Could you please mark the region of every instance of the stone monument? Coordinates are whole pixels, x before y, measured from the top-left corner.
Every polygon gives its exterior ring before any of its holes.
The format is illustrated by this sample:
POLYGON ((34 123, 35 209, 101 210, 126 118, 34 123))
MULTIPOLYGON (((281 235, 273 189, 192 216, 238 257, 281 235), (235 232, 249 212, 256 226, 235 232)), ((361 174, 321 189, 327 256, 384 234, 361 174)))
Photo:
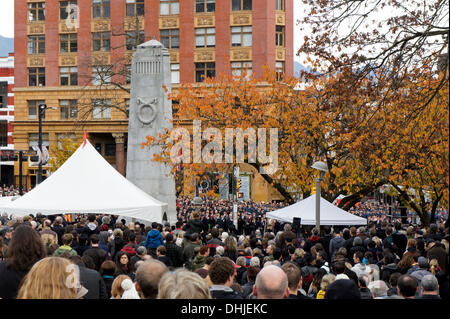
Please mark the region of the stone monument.
POLYGON ((163 133, 166 128, 172 128, 172 104, 168 97, 171 85, 170 58, 169 51, 157 40, 151 40, 138 46, 136 51, 133 55, 131 71, 131 87, 129 117, 127 159, 126 177, 137 186, 156 199, 168 204, 167 216, 163 216, 172 224, 176 222, 176 198, 174 177, 170 173, 170 168, 164 164, 152 161, 154 154, 161 154, 161 146, 155 145, 142 149, 141 144, 146 141, 147 136, 157 137, 159 133, 163 133), (165 85, 168 91, 167 94, 163 87, 165 85))

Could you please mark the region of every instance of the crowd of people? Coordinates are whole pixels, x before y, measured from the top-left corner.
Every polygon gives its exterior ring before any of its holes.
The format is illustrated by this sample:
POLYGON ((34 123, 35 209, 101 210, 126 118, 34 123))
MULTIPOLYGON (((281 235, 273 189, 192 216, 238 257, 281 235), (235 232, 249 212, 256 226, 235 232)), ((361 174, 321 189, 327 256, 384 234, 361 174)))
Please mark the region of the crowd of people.
MULTIPOLYGON (((5 184, 2 185, 4 186, 0 186, 0 197, 17 196, 21 195, 20 194, 20 188, 13 185, 8 186, 5 184)), ((32 189, 23 187, 22 192, 24 194, 32 189)))
POLYGON ((77 298, 94 299, 211 299, 448 299, 449 273, 448 225, 439 220, 428 226, 402 224, 400 218, 386 217, 375 212, 376 206, 368 207, 368 215, 380 217, 368 220, 367 227, 335 227, 323 226, 319 229, 265 220, 265 212, 283 207, 282 203, 239 202, 237 221, 233 221, 233 202, 208 200, 197 206, 188 198, 177 200, 177 222, 173 224, 130 222, 113 215, 97 215, 55 216, 31 215, 20 218, 3 214, 0 218, 0 298, 39 299, 77 298))

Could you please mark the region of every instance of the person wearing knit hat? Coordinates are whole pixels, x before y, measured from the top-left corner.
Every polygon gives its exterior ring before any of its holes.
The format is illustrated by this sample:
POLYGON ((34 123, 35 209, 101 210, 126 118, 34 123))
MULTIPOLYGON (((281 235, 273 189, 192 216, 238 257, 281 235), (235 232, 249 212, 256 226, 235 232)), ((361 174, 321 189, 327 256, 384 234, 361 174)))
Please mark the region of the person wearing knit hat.
POLYGON ((126 279, 122 281, 121 286, 124 291, 121 299, 140 299, 140 297, 135 287, 135 286, 131 280, 132 279, 126 279))
POLYGON ((360 291, 354 281, 349 279, 339 279, 341 280, 336 280, 328 286, 325 294, 324 299, 361 299, 361 295, 360 291))

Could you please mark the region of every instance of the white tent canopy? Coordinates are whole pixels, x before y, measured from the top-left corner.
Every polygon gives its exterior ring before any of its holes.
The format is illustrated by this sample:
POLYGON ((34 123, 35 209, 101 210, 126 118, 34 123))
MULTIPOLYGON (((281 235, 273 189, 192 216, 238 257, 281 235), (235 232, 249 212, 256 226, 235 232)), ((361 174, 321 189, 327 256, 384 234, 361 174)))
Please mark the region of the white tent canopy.
POLYGON ((162 223, 164 214, 167 210, 167 204, 155 199, 136 186, 124 177, 105 160, 89 142, 86 140, 63 165, 49 177, 30 192, 0 208, 1 211, 18 216, 40 213, 44 215, 79 213, 112 214, 147 221, 162 223))
MULTIPOLYGON (((316 225, 315 210, 316 203, 315 193, 307 198, 294 204, 275 211, 266 213, 267 218, 275 219, 280 221, 293 223, 293 217, 300 217, 302 225, 316 225)), ((367 221, 366 219, 347 212, 334 205, 321 197, 320 200, 320 225, 366 225, 367 221)))

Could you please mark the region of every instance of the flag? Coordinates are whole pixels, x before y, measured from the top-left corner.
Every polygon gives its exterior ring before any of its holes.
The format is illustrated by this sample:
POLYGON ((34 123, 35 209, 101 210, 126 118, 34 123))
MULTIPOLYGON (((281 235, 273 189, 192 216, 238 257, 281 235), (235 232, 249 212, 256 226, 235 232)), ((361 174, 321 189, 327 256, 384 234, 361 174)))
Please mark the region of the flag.
POLYGON ((84 134, 84 139, 83 137, 84 141, 83 144, 83 148, 84 148, 87 142, 87 131, 85 131, 84 134))

